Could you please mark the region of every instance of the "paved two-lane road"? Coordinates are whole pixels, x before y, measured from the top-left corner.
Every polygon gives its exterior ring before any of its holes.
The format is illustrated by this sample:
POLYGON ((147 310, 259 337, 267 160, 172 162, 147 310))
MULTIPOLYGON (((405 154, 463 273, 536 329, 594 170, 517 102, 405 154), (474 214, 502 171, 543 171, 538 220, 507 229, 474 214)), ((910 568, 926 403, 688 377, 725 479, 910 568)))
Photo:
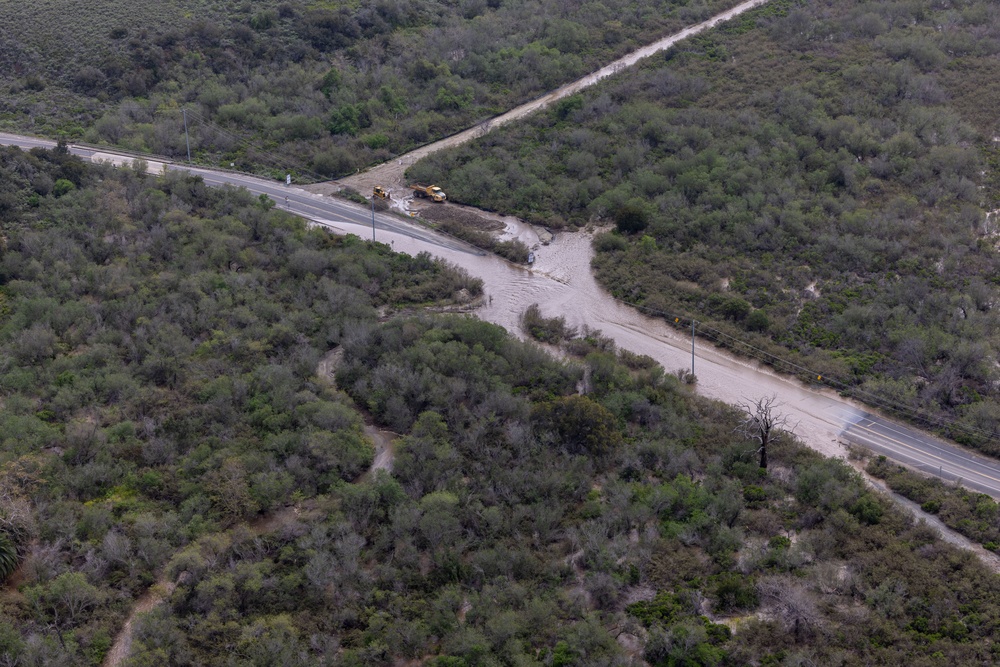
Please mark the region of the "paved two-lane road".
MULTIPOLYGON (((520 315, 526 306, 537 302, 547 316, 563 315, 570 325, 596 327, 616 341, 621 347, 652 356, 667 369, 690 367, 691 355, 690 339, 660 319, 650 318, 610 298, 597 284, 588 266, 593 253, 586 235, 560 234, 552 245, 539 249, 537 265, 531 270, 508 263, 394 215, 376 214, 377 239, 411 255, 425 251, 459 265, 484 280, 490 298, 477 313, 484 319, 518 331, 520 315)), ((775 393, 796 434, 809 445, 826 454, 844 454, 843 442, 858 444, 914 468, 1000 498, 1000 462, 982 457, 919 431, 871 414, 865 407, 842 398, 828 389, 805 386, 793 379, 780 376, 750 360, 734 357, 718 349, 698 342, 696 368, 700 393, 729 403, 775 393)), ((198 175, 211 185, 245 187, 253 193, 269 195, 280 207, 336 231, 370 238, 372 221, 370 209, 353 203, 309 193, 300 189, 241 174, 175 164, 166 159, 150 157, 148 163, 164 163, 169 170, 185 170, 198 175)), ((132 157, 89 147, 71 146, 70 151, 88 160, 114 157, 117 162, 128 162, 132 157)), ((0 142, 30 148, 55 146, 52 141, 0 134, 0 142)))
MULTIPOLYGON (((371 210, 341 199, 335 199, 307 192, 297 187, 288 187, 280 183, 244 174, 189 166, 160 157, 142 157, 148 164, 156 167, 153 173, 160 173, 164 167, 172 171, 184 171, 201 177, 208 185, 242 187, 257 195, 266 194, 280 207, 342 234, 353 233, 371 239, 373 218, 371 210)), ((433 232, 415 223, 407 223, 396 216, 375 212, 376 240, 380 240, 380 232, 390 232, 394 235, 407 237, 426 245, 426 250, 433 252, 435 248, 444 248, 450 251, 480 255, 484 253, 464 243, 433 232)), ((137 157, 113 151, 88 146, 68 145, 70 152, 88 161, 112 162, 117 165, 128 164, 137 157)), ((20 146, 24 149, 55 147, 56 142, 44 139, 0 133, 0 144, 20 146)))
POLYGON ((844 430, 842 437, 853 444, 860 445, 910 467, 995 497, 1000 497, 1000 465, 997 460, 973 453, 954 444, 928 436, 913 429, 865 412, 861 418, 851 424, 844 430))

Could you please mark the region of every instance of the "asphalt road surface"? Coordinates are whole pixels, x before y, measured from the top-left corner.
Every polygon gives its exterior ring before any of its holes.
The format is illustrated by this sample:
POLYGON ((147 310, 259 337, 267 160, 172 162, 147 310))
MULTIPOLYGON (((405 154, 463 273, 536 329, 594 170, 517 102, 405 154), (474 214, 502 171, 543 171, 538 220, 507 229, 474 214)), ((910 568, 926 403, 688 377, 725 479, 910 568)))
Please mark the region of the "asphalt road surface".
POLYGON ((853 444, 860 445, 912 468, 958 483, 967 488, 997 497, 1000 486, 1000 465, 996 460, 972 453, 956 445, 930 437, 913 429, 865 412, 861 418, 851 424, 844 430, 842 437, 853 444))
MULTIPOLYGON (((624 348, 655 357, 666 369, 691 367, 691 340, 660 319, 647 317, 609 297, 596 283, 588 266, 592 252, 587 235, 562 233, 552 245, 539 250, 537 264, 530 270, 507 262, 396 216, 376 213, 376 239, 410 254, 426 251, 462 267, 484 280, 489 298, 477 315, 518 333, 520 315, 530 303, 540 303, 545 316, 562 315, 570 325, 597 327, 624 348)), ((829 455, 844 455, 844 443, 860 445, 914 468, 1000 499, 1000 462, 973 453, 907 426, 876 416, 864 407, 821 387, 808 387, 748 360, 733 356, 699 341, 695 368, 700 393, 730 403, 775 393, 796 434, 816 450, 829 455)), ((168 170, 185 170, 198 175, 211 185, 245 187, 255 194, 266 194, 280 207, 339 233, 352 233, 368 239, 373 226, 370 208, 246 175, 174 164, 163 158, 146 158, 150 164, 164 164, 168 170)), ((88 147, 70 146, 71 152, 86 159, 114 157, 117 162, 128 162, 133 157, 88 147)), ((54 141, 0 134, 0 143, 29 147, 54 147, 54 141)))
MULTIPOLYGON (((159 174, 164 164, 170 171, 183 171, 200 176, 208 185, 244 187, 255 195, 266 194, 279 207, 342 234, 353 233, 366 238, 372 238, 373 226, 372 211, 354 203, 307 192, 299 188, 239 173, 199 168, 172 162, 168 158, 142 157, 151 166, 159 167, 151 170, 159 174)), ((462 242, 431 231, 414 222, 401 221, 395 214, 374 213, 374 238, 381 241, 379 232, 390 232, 396 236, 407 237, 426 245, 426 251, 434 252, 435 247, 475 255, 486 254, 462 242)), ((135 157, 107 150, 85 146, 69 145, 70 152, 89 161, 108 161, 118 165, 129 164, 135 157)), ((57 143, 49 140, 0 133, 0 144, 15 145, 28 149, 36 147, 53 148, 57 143)))

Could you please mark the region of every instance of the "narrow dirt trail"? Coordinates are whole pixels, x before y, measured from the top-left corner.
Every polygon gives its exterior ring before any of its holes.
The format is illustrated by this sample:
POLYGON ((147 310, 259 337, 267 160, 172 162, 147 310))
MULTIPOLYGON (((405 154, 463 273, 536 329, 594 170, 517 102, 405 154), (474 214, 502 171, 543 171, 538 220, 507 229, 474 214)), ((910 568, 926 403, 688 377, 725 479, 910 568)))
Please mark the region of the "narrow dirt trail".
POLYGON ((129 655, 132 643, 134 623, 139 614, 149 612, 169 596, 175 588, 175 584, 161 577, 156 583, 137 599, 129 616, 116 637, 114 643, 102 662, 102 667, 119 667, 129 655))
MULTIPOLYGON (((102 667, 119 667, 129 657, 133 636, 134 623, 138 615, 150 611, 169 597, 176 587, 176 582, 168 580, 164 572, 136 601, 127 619, 116 636, 113 645, 102 662, 102 667)), ((273 532, 300 516, 302 510, 296 506, 282 508, 257 518, 246 525, 254 536, 266 535, 273 532)), ((391 470, 393 454, 392 438, 376 427, 366 424, 364 428, 366 435, 372 439, 376 447, 376 456, 368 475, 379 469, 391 470)), ((334 384, 334 374, 343 357, 343 348, 336 348, 321 358, 317 364, 316 375, 324 382, 334 384)))
MULTIPOLYGON (((542 265, 529 269, 512 266, 498 258, 455 255, 436 249, 433 253, 484 278, 490 290, 500 297, 494 308, 492 294, 478 310, 477 315, 523 337, 517 318, 529 302, 547 304, 546 311, 566 314, 571 325, 598 324, 624 348, 650 354, 667 368, 684 368, 685 353, 682 336, 655 318, 649 318, 612 299, 598 286, 588 266, 593 254, 589 234, 568 234, 542 265), (532 276, 543 276, 551 281, 543 287, 532 276)), ((417 161, 440 150, 460 145, 553 104, 678 43, 761 5, 769 0, 748 0, 709 19, 661 39, 549 93, 459 133, 424 146, 361 173, 339 180, 304 187, 315 194, 332 194, 347 186, 366 193, 376 185, 388 186, 397 196, 393 203, 397 208, 406 192, 405 170, 417 161)), ((797 435, 825 455, 846 459, 846 452, 838 436, 847 401, 835 400, 832 392, 806 388, 755 363, 729 356, 722 351, 702 350, 714 362, 699 384, 699 393, 729 402, 746 394, 748 376, 754 389, 779 388, 786 397, 794 387, 792 411, 808 416, 797 435)), ((130 654, 135 617, 153 609, 172 593, 176 585, 162 577, 138 599, 101 667, 119 667, 130 654)), ((1000 573, 1000 559, 982 548, 866 475, 870 484, 884 492, 916 518, 925 520, 949 543, 974 553, 989 569, 1000 573)), ((392 471, 394 435, 366 423, 365 432, 376 445, 376 457, 366 477, 381 469, 392 471)), ((257 536, 276 530, 299 511, 289 507, 251 523, 250 528, 257 536)), ((537 234, 519 221, 506 220, 509 237, 531 236, 537 248, 537 234)), ((424 248, 411 248, 414 239, 388 234, 398 251, 415 254, 424 248)), ((334 352, 319 362, 318 375, 329 378, 339 360, 334 352)), ((847 412, 863 408, 850 406, 847 412)))
MULTIPOLYGON (((378 470, 384 470, 391 473, 395 455, 395 444, 400 435, 379 427, 370 421, 370 417, 359 411, 364 417, 363 431, 372 442, 375 448, 375 454, 372 464, 369 469, 359 477, 356 481, 360 482, 370 478, 378 470)), ((335 372, 343 357, 343 348, 338 347, 328 353, 318 362, 316 373, 319 378, 330 385, 335 387, 335 372)))
MULTIPOLYGON (((113 644, 101 663, 101 667, 120 667, 129 656, 133 639, 134 624, 139 614, 149 612, 168 598, 176 587, 176 582, 168 580, 165 574, 161 574, 157 581, 137 599, 127 619, 116 636, 113 644)), ((253 535, 260 536, 274 532, 299 517, 301 510, 298 506, 288 506, 257 518, 245 525, 253 535)), ((237 527, 222 532, 232 532, 237 527)))
POLYGON ((364 432, 375 445, 375 456, 369 471, 364 474, 359 481, 369 479, 378 469, 391 473, 395 459, 396 445, 399 435, 373 425, 365 423, 364 432))
POLYGON ((684 39, 698 34, 767 2, 767 0, 748 0, 707 20, 684 29, 641 48, 585 76, 496 117, 436 142, 431 143, 361 173, 332 182, 322 183, 306 187, 311 193, 330 194, 344 187, 351 187, 362 193, 370 193, 375 184, 388 187, 396 199, 407 193, 404 176, 405 170, 417 161, 437 151, 466 143, 510 122, 515 121, 585 89, 610 76, 636 64, 643 59, 665 50, 684 39))
POLYGON ((885 482, 870 475, 864 470, 864 466, 856 462, 850 462, 851 466, 860 474, 867 484, 890 499, 905 512, 910 514, 916 521, 922 521, 936 532, 944 542, 969 552, 975 556, 989 569, 996 574, 1000 574, 1000 557, 994 552, 987 550, 980 544, 951 529, 936 516, 921 509, 920 505, 891 490, 885 482))
MULTIPOLYGON (((424 246, 419 240, 386 232, 382 236, 392 240, 397 251, 415 255, 423 250, 465 269, 485 282, 486 295, 474 314, 481 319, 501 326, 513 334, 525 339, 519 317, 530 304, 538 304, 546 317, 563 316, 571 327, 589 326, 612 338, 620 348, 651 356, 667 370, 691 368, 691 334, 616 300, 597 283, 589 264, 594 255, 591 232, 558 233, 550 244, 536 251, 536 264, 530 268, 511 264, 493 255, 480 256, 424 246)), ((827 456, 848 460, 848 451, 840 436, 844 427, 867 409, 829 389, 801 384, 797 379, 779 374, 754 360, 737 357, 702 340, 696 343, 695 371, 698 377, 697 393, 732 404, 749 397, 774 394, 782 401, 782 410, 795 426, 793 431, 807 446, 827 456)), ((923 519, 949 543, 974 553, 988 567, 1000 573, 1000 562, 993 554, 956 532, 866 475, 866 479, 917 519, 923 519)), ((531 246, 530 225, 507 230, 526 239, 531 246)))

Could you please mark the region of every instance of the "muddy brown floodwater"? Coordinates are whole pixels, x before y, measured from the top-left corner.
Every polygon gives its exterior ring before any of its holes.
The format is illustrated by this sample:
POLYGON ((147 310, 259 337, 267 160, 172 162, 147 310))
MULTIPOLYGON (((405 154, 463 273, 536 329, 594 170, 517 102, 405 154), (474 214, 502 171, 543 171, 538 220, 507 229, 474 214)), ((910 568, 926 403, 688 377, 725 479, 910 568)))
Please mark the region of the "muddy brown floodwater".
MULTIPOLYGON (((497 257, 428 246, 415 239, 387 231, 380 232, 382 242, 391 243, 395 250, 412 254, 427 251, 465 269, 484 281, 486 297, 475 314, 482 319, 499 325, 521 337, 520 316, 529 305, 537 303, 546 317, 563 316, 571 326, 586 326, 600 330, 622 348, 652 357, 669 371, 691 368, 691 341, 689 335, 614 299, 598 285, 590 267, 593 255, 592 234, 584 232, 558 233, 549 245, 540 245, 535 229, 528 224, 508 222, 508 234, 523 240, 535 249, 536 263, 530 268, 510 263, 497 257)), ((795 434, 824 455, 844 457, 846 452, 837 435, 851 422, 861 417, 863 409, 829 390, 804 386, 795 379, 780 376, 752 360, 736 358, 702 341, 695 342, 695 371, 699 393, 731 404, 776 393, 795 434)), ((339 226, 363 236, 367 229, 339 222, 339 226)))
MULTIPOLYGON (((461 252, 426 245, 410 237, 383 232, 383 242, 391 242, 396 250, 412 255, 426 250, 484 280, 486 297, 475 315, 526 339, 519 319, 526 307, 536 302, 546 317, 563 316, 571 326, 589 326, 612 338, 620 348, 651 356, 668 371, 691 368, 691 340, 689 335, 614 299, 597 284, 590 267, 593 251, 591 233, 558 233, 547 247, 539 244, 535 227, 507 219, 507 234, 521 239, 536 249, 536 263, 531 269, 505 261, 495 256, 461 252)), ((698 379, 697 389, 700 394, 732 404, 773 394, 778 397, 782 412, 789 417, 790 430, 807 445, 825 455, 847 459, 847 449, 838 437, 841 431, 864 413, 863 407, 826 389, 806 386, 794 379, 777 375, 768 368, 750 360, 738 358, 701 341, 695 341, 695 373, 698 379)), ((974 553, 989 569, 1000 573, 1000 559, 977 544, 952 530, 905 498, 889 491, 881 481, 870 478, 859 467, 858 472, 916 519, 925 521, 949 543, 974 553)), ((391 449, 387 445, 378 451, 391 458, 391 449)), ((350 229, 348 224, 348 230, 363 235, 368 228, 350 229)))
MULTIPOLYGON (((653 357, 668 370, 691 368, 691 339, 659 320, 645 316, 634 309, 614 300, 598 286, 589 266, 593 255, 589 233, 561 233, 548 245, 541 245, 537 229, 505 216, 506 238, 519 238, 535 250, 536 261, 532 269, 516 266, 492 256, 478 256, 437 247, 429 248, 408 237, 383 231, 380 241, 391 243, 395 250, 415 254, 424 250, 463 267, 486 283, 487 297, 477 315, 520 335, 519 316, 529 304, 538 303, 545 316, 564 316, 570 325, 598 328, 627 350, 653 357)), ((851 417, 859 418, 862 410, 827 390, 806 388, 795 380, 781 377, 752 361, 737 359, 703 343, 696 346, 694 369, 701 394, 731 403, 777 393, 797 435, 823 454, 842 457, 846 453, 837 436, 851 417)), ((404 181, 404 170, 416 161, 439 150, 467 142, 502 125, 524 117, 585 88, 683 40, 760 5, 767 0, 748 0, 699 24, 658 40, 580 79, 480 125, 421 148, 339 182, 319 184, 305 188, 315 193, 328 194, 346 185, 368 193, 375 184, 394 187, 393 207, 406 211, 411 202, 404 181)), ((352 229, 352 225, 337 220, 338 227, 365 236, 367 229, 352 229)))

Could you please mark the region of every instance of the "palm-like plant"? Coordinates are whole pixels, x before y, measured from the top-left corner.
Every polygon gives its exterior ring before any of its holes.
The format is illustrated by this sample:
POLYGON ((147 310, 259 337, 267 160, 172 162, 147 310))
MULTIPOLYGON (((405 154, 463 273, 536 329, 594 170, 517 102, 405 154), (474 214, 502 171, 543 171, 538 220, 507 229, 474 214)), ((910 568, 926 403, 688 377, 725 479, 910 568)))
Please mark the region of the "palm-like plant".
POLYGON ((17 547, 13 540, 4 532, 0 532, 0 582, 5 581, 16 569, 19 561, 17 547))

